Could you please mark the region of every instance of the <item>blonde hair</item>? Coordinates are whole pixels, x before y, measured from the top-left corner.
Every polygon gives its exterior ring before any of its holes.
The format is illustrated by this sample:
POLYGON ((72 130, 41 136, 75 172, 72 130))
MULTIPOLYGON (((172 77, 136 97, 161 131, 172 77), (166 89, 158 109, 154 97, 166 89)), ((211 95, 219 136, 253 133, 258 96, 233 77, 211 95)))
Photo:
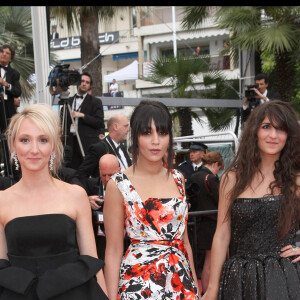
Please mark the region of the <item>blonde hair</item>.
POLYGON ((27 118, 33 121, 45 134, 49 136, 52 144, 52 152, 54 152, 56 156, 53 162, 53 169, 52 171, 53 175, 57 175, 57 172, 60 166, 63 159, 63 146, 61 140, 61 132, 60 119, 58 113, 54 111, 50 105, 46 104, 33 104, 24 108, 22 112, 15 114, 11 119, 8 127, 6 131, 6 135, 8 144, 10 151, 12 151, 13 147, 16 137, 18 131, 23 120, 27 118))

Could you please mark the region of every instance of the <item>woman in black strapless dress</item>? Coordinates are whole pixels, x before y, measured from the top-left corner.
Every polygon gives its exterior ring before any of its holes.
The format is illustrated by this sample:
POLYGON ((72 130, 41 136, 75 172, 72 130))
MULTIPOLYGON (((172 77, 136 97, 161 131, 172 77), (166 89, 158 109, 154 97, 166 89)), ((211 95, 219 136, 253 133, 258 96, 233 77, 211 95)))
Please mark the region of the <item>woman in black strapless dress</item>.
POLYGON ((13 116, 7 131, 7 139, 12 156, 12 162, 17 168, 21 168, 22 176, 19 182, 7 189, 0 192, 0 300, 40 300, 44 299, 63 300, 107 300, 105 282, 102 270, 104 263, 98 259, 92 226, 91 213, 88 198, 84 190, 78 186, 68 184, 54 177, 62 160, 63 149, 61 141, 59 116, 49 105, 35 104, 26 107, 22 112, 13 116))
POLYGON ((247 121, 243 130, 239 148, 235 158, 221 179, 217 229, 213 241, 210 279, 208 289, 202 299, 243 300, 300 300, 300 247, 296 247, 296 235, 300 217, 300 128, 295 112, 289 104, 281 101, 271 101, 255 108, 247 121), (226 259, 229 249, 229 257, 226 259))

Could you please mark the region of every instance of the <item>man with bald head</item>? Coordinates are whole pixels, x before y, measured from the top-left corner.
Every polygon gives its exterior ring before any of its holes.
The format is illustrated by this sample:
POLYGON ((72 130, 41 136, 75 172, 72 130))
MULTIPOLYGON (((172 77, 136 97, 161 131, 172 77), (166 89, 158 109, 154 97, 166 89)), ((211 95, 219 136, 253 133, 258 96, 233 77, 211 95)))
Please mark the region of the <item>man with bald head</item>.
POLYGON ((99 171, 100 177, 96 178, 95 179, 90 181, 92 184, 92 186, 87 188, 87 191, 88 195, 92 194, 94 195, 89 196, 90 203, 93 210, 99 210, 102 205, 104 200, 105 192, 105 188, 108 181, 112 175, 122 170, 121 169, 121 168, 118 160, 116 156, 112 154, 105 154, 100 158, 99 163, 99 171), (100 205, 98 204, 101 203, 100 205))
POLYGON ((80 166, 77 173, 80 181, 84 184, 86 180, 90 177, 95 178, 99 176, 98 163, 99 159, 105 154, 109 153, 115 155, 118 159, 122 171, 129 167, 131 164, 131 160, 127 151, 122 142, 126 140, 129 130, 129 122, 126 116, 119 114, 114 114, 108 119, 107 126, 109 134, 104 138, 95 144, 92 144, 89 148, 85 156, 84 160, 80 166))
POLYGON ((85 188, 87 192, 91 207, 93 215, 93 225, 98 256, 100 259, 104 259, 105 246, 106 242, 103 232, 104 229, 103 224, 99 224, 99 216, 101 220, 103 217, 103 209, 106 185, 112 175, 118 172, 121 170, 119 162, 116 156, 112 154, 104 154, 99 161, 99 169, 100 177, 96 178, 91 178, 87 180, 87 184, 85 188))

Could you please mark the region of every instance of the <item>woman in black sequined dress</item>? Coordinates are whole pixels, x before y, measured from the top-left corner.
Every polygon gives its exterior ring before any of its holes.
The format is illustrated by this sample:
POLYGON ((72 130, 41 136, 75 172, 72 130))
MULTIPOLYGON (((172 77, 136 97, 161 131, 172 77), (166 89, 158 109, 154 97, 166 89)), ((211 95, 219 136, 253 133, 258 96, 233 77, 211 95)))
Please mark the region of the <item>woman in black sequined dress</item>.
POLYGON ((13 164, 21 169, 22 176, 19 182, 7 189, 0 192, 0 300, 109 300, 105 294, 106 288, 102 269, 105 263, 97 258, 96 246, 93 233, 90 206, 87 195, 81 187, 69 184, 57 179, 56 174, 62 160, 63 149, 61 141, 59 115, 48 105, 34 104, 24 108, 22 112, 14 115, 10 122, 7 133, 7 139, 12 156, 13 164))
POLYGON ((245 299, 258 300, 292 300, 300 299, 300 247, 296 247, 296 232, 299 224, 300 188, 300 128, 295 112, 288 103, 277 101, 271 101, 257 107, 251 114, 244 127, 238 151, 234 160, 221 179, 217 229, 214 237, 212 249, 211 274, 208 289, 202 299, 241 300, 245 299))

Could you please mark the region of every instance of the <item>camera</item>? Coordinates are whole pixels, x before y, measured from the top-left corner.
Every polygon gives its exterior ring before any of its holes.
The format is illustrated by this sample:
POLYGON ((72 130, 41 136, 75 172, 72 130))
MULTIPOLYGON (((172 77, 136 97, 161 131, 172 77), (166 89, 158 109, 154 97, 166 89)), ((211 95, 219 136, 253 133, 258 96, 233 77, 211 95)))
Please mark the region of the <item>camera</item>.
POLYGON ((253 84, 255 85, 249 85, 245 86, 248 88, 245 91, 245 96, 248 100, 249 106, 251 107, 255 107, 259 105, 260 103, 260 99, 255 98, 256 94, 256 92, 252 89, 254 88, 258 88, 258 84, 253 84))
POLYGON ((48 77, 48 81, 47 86, 49 86, 49 88, 51 95, 56 95, 61 93, 62 92, 67 90, 70 85, 76 85, 80 84, 81 79, 81 75, 78 70, 73 69, 69 71, 69 64, 59 64, 54 67, 54 68, 50 73, 48 77))

